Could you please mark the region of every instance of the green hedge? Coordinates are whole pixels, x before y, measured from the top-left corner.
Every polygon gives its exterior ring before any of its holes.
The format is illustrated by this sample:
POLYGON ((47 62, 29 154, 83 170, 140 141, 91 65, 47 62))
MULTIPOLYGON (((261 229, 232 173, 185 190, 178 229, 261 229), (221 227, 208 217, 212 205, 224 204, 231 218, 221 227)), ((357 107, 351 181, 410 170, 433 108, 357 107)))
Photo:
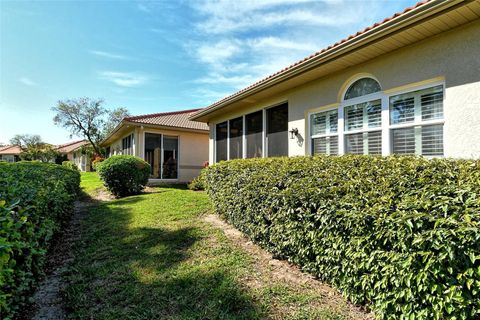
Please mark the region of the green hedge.
POLYGON ((16 163, 0 163, 0 315, 4 318, 10 318, 28 300, 29 296, 37 281, 43 274, 43 267, 49 243, 55 233, 68 219, 73 210, 73 205, 79 190, 80 178, 79 172, 58 165, 38 162, 20 162, 16 163))
POLYGON ((190 190, 197 191, 201 191, 205 190, 206 186, 205 173, 205 169, 202 169, 202 170, 198 176, 193 179, 189 184, 188 182, 188 187, 190 190))
POLYGON ((256 242, 279 257, 285 258, 341 290, 354 303, 369 305, 379 318, 392 319, 478 319, 480 315, 480 161, 472 161, 436 159, 432 160, 417 157, 326 156, 312 157, 256 159, 227 161, 209 167, 206 172, 207 189, 217 212, 256 242))
POLYGON ((151 169, 150 165, 140 158, 128 155, 114 155, 97 164, 96 168, 107 189, 114 195, 117 197, 122 197, 137 194, 141 192, 147 184, 151 169))

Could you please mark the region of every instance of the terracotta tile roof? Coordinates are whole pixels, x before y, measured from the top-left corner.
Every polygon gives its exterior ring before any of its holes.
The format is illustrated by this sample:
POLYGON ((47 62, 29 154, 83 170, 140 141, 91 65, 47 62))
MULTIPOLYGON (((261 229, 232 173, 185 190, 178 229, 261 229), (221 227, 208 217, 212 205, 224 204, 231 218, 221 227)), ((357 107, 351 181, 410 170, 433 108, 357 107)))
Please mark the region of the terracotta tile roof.
POLYGON ((78 140, 80 141, 76 141, 63 144, 56 146, 56 149, 60 152, 65 153, 69 153, 74 151, 81 147, 81 146, 89 144, 90 143, 86 140, 78 140))
POLYGON ((127 117, 122 120, 136 123, 157 125, 162 126, 181 128, 209 131, 208 125, 204 123, 200 122, 194 121, 189 120, 189 117, 202 109, 196 109, 185 110, 179 111, 169 112, 150 114, 128 117, 127 117))
POLYGON ((10 155, 19 155, 22 151, 20 147, 15 145, 6 145, 8 146, 4 146, 0 147, 0 156, 1 154, 10 155))
POLYGON ((425 0, 405 9, 401 12, 396 13, 390 17, 386 18, 382 21, 374 24, 333 44, 319 51, 314 53, 309 56, 290 65, 281 70, 262 79, 252 84, 247 87, 236 92, 212 104, 204 109, 208 109, 213 108, 221 104, 227 100, 231 99, 249 90, 258 86, 267 81, 279 76, 288 71, 297 67, 302 64, 306 63, 320 55, 348 41, 354 40, 365 33, 374 29, 377 29, 381 27, 386 23, 401 16, 434 0, 425 0))

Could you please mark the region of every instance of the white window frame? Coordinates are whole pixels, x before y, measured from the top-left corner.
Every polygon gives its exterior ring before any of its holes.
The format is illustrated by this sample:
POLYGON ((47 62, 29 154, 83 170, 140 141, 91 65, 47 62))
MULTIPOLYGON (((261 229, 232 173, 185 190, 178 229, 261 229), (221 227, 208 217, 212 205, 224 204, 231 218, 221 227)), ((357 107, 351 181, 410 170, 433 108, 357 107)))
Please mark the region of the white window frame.
MULTIPOLYGON (((383 110, 383 91, 374 93, 354 98, 353 99, 343 100, 340 106, 343 110, 343 115, 345 118, 345 109, 348 107, 360 104, 368 103, 368 102, 380 100, 381 104, 381 110, 383 110)), ((363 113, 362 128, 354 130, 348 131, 345 128, 345 119, 344 117, 343 136, 342 138, 343 142, 343 147, 342 154, 346 154, 346 139, 348 135, 363 133, 374 132, 382 132, 384 123, 383 122, 383 118, 384 117, 380 116, 381 122, 381 126, 373 128, 368 128, 368 122, 365 121, 366 117, 366 113, 363 113)), ((364 142, 363 145, 363 154, 368 154, 368 142, 366 146, 364 142)), ((383 138, 381 142, 383 149, 384 140, 383 142, 383 138)), ((365 141, 365 136, 362 137, 365 141)), ((348 86, 345 93, 349 88, 348 86)), ((374 80, 378 82, 375 78, 374 80)))
MULTIPOLYGON (((441 119, 425 120, 427 121, 422 120, 421 108, 421 104, 415 101, 414 108, 414 122, 395 124, 390 124, 390 113, 388 121, 390 134, 394 129, 409 128, 414 128, 415 131, 420 130, 422 127, 432 125, 440 125, 444 126, 445 122, 445 112, 443 112, 443 116, 441 119)), ((437 83, 431 83, 429 84, 402 90, 388 95, 388 110, 390 107, 390 98, 395 96, 433 88, 438 86, 442 86, 443 100, 443 104, 445 100, 445 83, 446 82, 442 81, 437 83)), ((419 142, 415 141, 415 155, 421 155, 422 151, 421 148, 421 141, 419 142)), ((390 147, 393 152, 393 139, 390 139, 390 147)), ((429 158, 436 157, 444 157, 444 155, 438 155, 434 156, 424 156, 429 158)), ((444 144, 445 139, 443 139, 444 144)))
MULTIPOLYGON (((312 115, 327 111, 338 109, 338 155, 344 155, 346 150, 345 141, 346 135, 350 134, 377 131, 381 131, 382 147, 382 156, 393 155, 393 144, 391 132, 394 129, 410 127, 421 127, 431 125, 445 124, 447 120, 445 116, 445 109, 442 119, 438 119, 423 121, 421 119, 421 112, 416 111, 415 119, 413 123, 390 124, 390 98, 398 95, 432 88, 438 86, 442 86, 443 90, 443 103, 445 103, 446 93, 445 80, 437 80, 426 82, 420 85, 402 86, 402 89, 394 89, 386 90, 347 100, 344 100, 344 96, 349 87, 360 78, 355 78, 345 89, 342 96, 342 100, 338 106, 332 107, 319 108, 314 111, 307 112, 308 119, 306 129, 308 134, 307 155, 313 155, 312 139, 329 135, 311 135, 311 129, 312 125, 311 120, 312 115), (345 132, 345 108, 352 105, 376 100, 381 100, 381 126, 376 128, 365 128, 364 122, 364 128, 345 132)), ((429 158, 434 157, 444 157, 442 156, 424 156, 429 158)), ((377 81, 375 78, 371 78, 377 81)))
POLYGON ((309 151, 313 156, 313 139, 318 138, 337 136, 338 142, 338 154, 340 154, 340 126, 339 128, 340 111, 338 105, 337 107, 333 107, 322 109, 321 111, 309 112, 308 115, 308 124, 309 122, 308 131, 309 136, 310 134, 309 145, 309 151), (331 132, 324 134, 319 134, 313 135, 311 134, 312 124, 311 125, 312 116, 316 114, 333 111, 337 109, 337 132, 331 132))

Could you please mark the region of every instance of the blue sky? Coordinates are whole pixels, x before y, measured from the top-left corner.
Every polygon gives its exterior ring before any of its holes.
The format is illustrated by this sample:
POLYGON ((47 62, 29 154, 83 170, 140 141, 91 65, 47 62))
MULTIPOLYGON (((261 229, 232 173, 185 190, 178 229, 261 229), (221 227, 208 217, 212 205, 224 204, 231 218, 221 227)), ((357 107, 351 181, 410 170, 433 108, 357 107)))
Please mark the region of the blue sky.
POLYGON ((61 99, 82 97, 103 98, 107 108, 125 107, 134 115, 206 106, 296 61, 417 2, 416 1, 288 0, 237 1, 208 0, 184 1, 0 1, 0 142, 7 143, 14 134, 41 134, 44 141, 57 144, 72 140, 68 132, 53 125, 51 108, 61 99))

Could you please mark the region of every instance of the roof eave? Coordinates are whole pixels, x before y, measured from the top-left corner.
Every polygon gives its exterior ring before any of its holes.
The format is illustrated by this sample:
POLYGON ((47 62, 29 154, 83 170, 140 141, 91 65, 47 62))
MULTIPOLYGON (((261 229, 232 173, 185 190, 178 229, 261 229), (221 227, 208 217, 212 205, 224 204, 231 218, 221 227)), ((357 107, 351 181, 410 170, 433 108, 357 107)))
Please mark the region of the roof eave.
POLYGON ((195 132, 208 134, 209 130, 198 129, 181 127, 171 126, 159 125, 148 123, 133 121, 122 120, 112 132, 105 139, 100 142, 100 146, 105 147, 112 143, 111 139, 122 127, 126 125, 130 125, 140 127, 152 127, 160 129, 169 130, 181 131, 190 132, 195 132))

